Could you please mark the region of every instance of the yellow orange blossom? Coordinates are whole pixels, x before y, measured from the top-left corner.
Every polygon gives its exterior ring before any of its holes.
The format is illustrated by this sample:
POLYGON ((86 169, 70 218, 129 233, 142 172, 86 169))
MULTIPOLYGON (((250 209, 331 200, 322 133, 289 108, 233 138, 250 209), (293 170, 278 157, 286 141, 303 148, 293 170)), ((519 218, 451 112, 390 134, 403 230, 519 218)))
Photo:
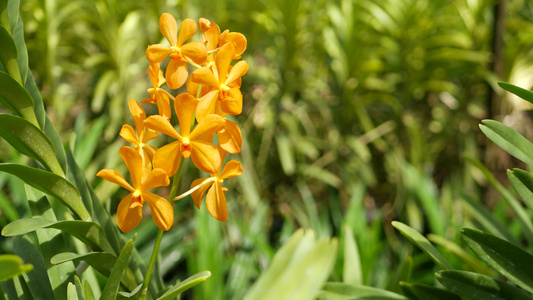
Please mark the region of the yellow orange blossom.
MULTIPOLYGON (((198 209, 199 209, 203 198, 207 191, 206 202, 206 206, 209 213, 216 219, 220 221, 226 221, 227 215, 226 199, 224 193, 228 189, 222 186, 224 179, 241 175, 243 170, 239 161, 232 160, 227 163, 222 171, 220 171, 221 164, 218 168, 215 173, 209 174, 212 176, 208 178, 202 178, 194 180, 191 185, 191 189, 203 184, 200 188, 192 193, 192 197, 198 209)), ((221 154, 221 163, 224 159, 225 155, 225 151, 219 147, 219 150, 221 154)))
POLYGON ((134 100, 130 98, 129 103, 129 108, 133 118, 135 127, 135 131, 129 124, 124 124, 119 134, 127 141, 134 144, 134 149, 138 151, 143 156, 145 152, 151 160, 157 148, 147 144, 147 142, 158 137, 158 133, 152 130, 145 127, 143 121, 147 118, 144 110, 140 104, 134 100))
POLYGON ((144 202, 148 203, 151 210, 153 219, 157 226, 163 230, 167 231, 171 228, 174 218, 174 213, 171 204, 165 199, 146 190, 161 186, 167 186, 169 183, 169 179, 165 172, 161 169, 155 169, 151 170, 144 167, 141 156, 137 151, 130 147, 125 146, 120 149, 120 155, 126 164, 131 176, 132 186, 127 182, 121 174, 113 170, 105 169, 100 171, 95 175, 108 181, 119 185, 132 192, 120 201, 117 211, 117 220, 119 228, 125 233, 135 228, 142 218, 142 209, 144 202))
POLYGON ((177 140, 158 149, 154 156, 154 167, 164 169, 168 176, 172 176, 176 171, 179 165, 180 157, 191 158, 196 167, 207 173, 214 173, 219 163, 220 159, 217 148, 209 142, 205 141, 202 137, 225 127, 225 119, 217 115, 210 115, 205 118, 191 131, 191 124, 197 104, 196 98, 186 92, 177 96, 174 102, 175 111, 177 115, 181 134, 177 132, 174 128, 164 117, 158 116, 151 116, 145 120, 145 126, 176 139, 177 140))
POLYGON ((153 63, 158 63, 162 61, 170 55, 171 59, 167 67, 165 75, 168 86, 172 89, 177 89, 183 85, 186 81, 188 76, 188 72, 186 62, 199 65, 204 63, 206 59, 207 53, 205 45, 198 41, 194 41, 184 44, 184 42, 193 37, 196 32, 196 23, 191 19, 185 19, 181 24, 178 37, 178 30, 177 23, 174 17, 167 13, 163 13, 160 18, 159 23, 160 30, 171 46, 169 47, 160 44, 150 45, 146 51, 147 59, 153 63))
POLYGON ((208 55, 207 60, 207 67, 210 68, 214 65, 216 48, 218 47, 220 32, 219 26, 215 23, 208 20, 204 18, 199 18, 198 22, 202 36, 202 42, 206 43, 206 46, 208 55))
POLYGON ((211 69, 204 67, 193 72, 191 79, 194 82, 212 87, 212 90, 201 98, 196 111, 196 118, 200 121, 208 115, 215 113, 219 114, 217 107, 218 104, 222 112, 235 115, 240 114, 242 110, 242 93, 240 92, 239 79, 247 73, 248 69, 248 64, 244 61, 240 61, 230 69, 230 64, 235 52, 235 48, 232 43, 227 43, 218 50, 215 63, 216 68, 211 69))
POLYGON ((159 114, 170 120, 171 114, 170 99, 174 100, 174 97, 161 87, 166 81, 162 71, 161 72, 159 63, 152 63, 149 67, 149 73, 153 88, 150 88, 146 91, 150 94, 150 98, 142 100, 141 103, 150 103, 157 104, 158 108, 159 114))
POLYGON ((229 32, 229 30, 226 30, 220 34, 219 40, 219 44, 221 47, 225 44, 229 42, 230 42, 234 45, 235 49, 235 51, 233 59, 237 59, 241 58, 241 56, 246 49, 247 45, 247 41, 245 36, 243 34, 236 32, 229 32))

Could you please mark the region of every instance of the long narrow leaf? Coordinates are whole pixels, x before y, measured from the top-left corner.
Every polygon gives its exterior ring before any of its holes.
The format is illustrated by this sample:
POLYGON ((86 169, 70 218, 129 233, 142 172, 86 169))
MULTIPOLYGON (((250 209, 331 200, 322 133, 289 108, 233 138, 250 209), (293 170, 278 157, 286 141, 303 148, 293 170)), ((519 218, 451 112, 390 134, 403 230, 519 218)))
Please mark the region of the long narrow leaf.
POLYGON ((122 250, 114 266, 103 290, 101 296, 101 300, 113 300, 117 298, 121 278, 124 271, 127 268, 129 259, 133 250, 135 237, 128 241, 122 250))
POLYGON ((419 248, 431 257, 434 262, 442 269, 452 269, 452 267, 436 248, 423 236, 418 232, 412 228, 407 225, 397 221, 393 221, 392 225, 398 230, 413 243, 419 248))
POLYGON ((40 162, 49 170, 58 175, 62 175, 64 173, 55 156, 55 149, 48 137, 36 126, 23 118, 7 114, 0 114, 0 135, 16 149, 22 153, 40 162))
POLYGON ((170 300, 175 299, 178 295, 200 283, 201 283, 208 279, 212 274, 208 271, 204 271, 194 275, 179 283, 175 286, 170 289, 161 296, 156 300, 170 300))
POLYGON ((5 163, 0 165, 0 171, 9 173, 18 177, 25 182, 35 188, 49 195, 53 196, 61 201, 68 207, 80 218, 84 220, 90 220, 91 218, 81 199, 78 191, 72 184, 62 177, 52 173, 16 164, 5 163))
POLYGON ((511 155, 521 160, 527 164, 533 167, 533 144, 530 142, 522 135, 513 129, 499 122, 492 120, 483 120, 480 128, 487 137, 496 144, 511 155))
POLYGON ((533 256, 520 248, 504 240, 478 230, 467 228, 463 228, 461 232, 463 238, 469 247, 484 261, 511 281, 528 291, 533 293, 533 276, 530 275, 533 268, 533 256))
POLYGON ((533 92, 511 84, 503 82, 498 82, 498 85, 502 88, 514 94, 527 101, 531 103, 533 103, 533 92))

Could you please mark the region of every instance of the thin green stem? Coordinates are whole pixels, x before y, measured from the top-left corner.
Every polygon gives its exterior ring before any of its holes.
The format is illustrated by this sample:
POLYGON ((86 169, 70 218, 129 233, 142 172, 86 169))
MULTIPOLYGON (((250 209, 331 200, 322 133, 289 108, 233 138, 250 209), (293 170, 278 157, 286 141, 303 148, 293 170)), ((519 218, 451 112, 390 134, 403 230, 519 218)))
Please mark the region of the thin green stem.
MULTIPOLYGON (((157 258, 164 231, 159 228, 156 238, 151 258, 148 266, 146 275, 144 280, 141 294, 139 298, 140 300, 144 300, 146 296, 147 291, 150 281, 151 277, 157 258)), ((184 159, 181 159, 178 169, 174 175, 171 189, 168 200, 171 204, 171 205, 175 202, 174 198, 176 197, 177 192, 184 159)))

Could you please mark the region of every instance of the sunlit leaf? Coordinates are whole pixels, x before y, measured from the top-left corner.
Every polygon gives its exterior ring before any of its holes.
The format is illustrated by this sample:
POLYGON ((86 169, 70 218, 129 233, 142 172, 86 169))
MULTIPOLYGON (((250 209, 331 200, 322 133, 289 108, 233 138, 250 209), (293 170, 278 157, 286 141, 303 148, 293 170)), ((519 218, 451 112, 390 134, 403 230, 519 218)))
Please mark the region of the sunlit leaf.
POLYGON ((531 103, 533 103, 533 92, 511 84, 503 82, 498 82, 498 85, 502 88, 514 94, 527 101, 531 103))
POLYGON ((212 274, 208 271, 204 271, 194 275, 179 283, 172 287, 156 300, 170 300, 174 299, 179 295, 185 291, 195 286, 196 285, 201 283, 208 279, 212 274))
POLYGON ((392 225, 398 230, 413 243, 432 258, 433 261, 442 269, 452 269, 451 265, 448 262, 432 244, 423 236, 418 232, 409 226, 397 221, 393 221, 392 225))
POLYGON ((492 120, 483 120, 480 128, 487 137, 496 144, 511 155, 521 160, 527 164, 533 167, 533 144, 530 142, 523 136, 513 129, 499 122, 492 120))
MULTIPOLYGON (((31 97, 23 86, 7 74, 3 72, 0 72, 0 103, 13 112, 22 117, 28 121, 36 126, 39 126, 34 112, 33 101, 31 97)), ((1 32, 3 28, 0 28, 0 32, 1 32)))
POLYGON ((3 254, 5 255, 0 255, 0 282, 9 279, 27 272, 32 270, 33 266, 30 264, 24 264, 23 260, 19 257, 15 255, 7 254, 3 254))
POLYGON ((72 184, 62 177, 52 173, 45 171, 24 166, 16 164, 5 163, 0 165, 0 171, 9 173, 18 177, 25 182, 35 188, 62 201, 67 206, 80 218, 86 220, 90 220, 91 218, 81 199, 78 191, 72 184))

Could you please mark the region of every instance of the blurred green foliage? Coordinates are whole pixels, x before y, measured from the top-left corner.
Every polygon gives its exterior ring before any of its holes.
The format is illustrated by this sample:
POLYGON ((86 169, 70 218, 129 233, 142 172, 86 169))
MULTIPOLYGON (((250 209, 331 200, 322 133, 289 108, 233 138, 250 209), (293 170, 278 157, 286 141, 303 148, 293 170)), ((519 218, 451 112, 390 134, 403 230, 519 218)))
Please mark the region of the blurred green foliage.
MULTIPOLYGON (((118 149, 126 143, 117 137, 121 125, 132 122, 127 108, 128 98, 147 99, 149 82, 145 52, 147 45, 161 41, 157 20, 162 12, 172 13, 177 19, 205 17, 248 38, 248 48, 243 58, 250 64, 250 72, 243 78, 244 110, 235 120, 242 127, 244 146, 239 158, 246 172, 236 180, 230 181, 227 223, 215 222, 204 209, 198 211, 190 200, 181 200, 175 205, 177 225, 162 240, 159 278, 172 283, 204 270, 210 270, 212 277, 191 291, 196 299, 241 299, 281 245, 299 227, 314 229, 318 237, 341 236, 339 249, 359 247, 361 283, 400 292, 398 282, 408 256, 412 256, 412 281, 433 284, 434 267, 428 257, 397 235, 389 221, 399 220, 421 232, 429 232, 460 244, 459 228, 466 223, 481 228, 500 223, 508 235, 523 241, 524 231, 519 220, 510 218, 507 204, 500 200, 486 213, 482 196, 487 180, 478 167, 465 159, 462 153, 469 153, 471 161, 484 160, 484 140, 478 128, 479 121, 489 115, 488 98, 496 80, 490 69, 494 0, 423 1, 409 0, 332 1, 316 0, 206 1, 30 0, 20 3, 30 65, 49 115, 101 200, 113 214, 124 192, 95 178, 94 174, 103 167, 120 171, 118 149)), ((533 4, 526 0, 508 2, 504 52, 505 74, 501 79, 530 89, 533 82, 533 4)), ((29 214, 22 184, 5 173, 0 173, 0 226, 29 214)), ((149 259, 157 227, 150 221, 141 224, 135 244, 141 256, 149 259)), ((354 278, 343 266, 344 251, 340 250, 332 279, 354 278)), ((3 161, 26 160, 3 142, 0 149, 3 161)), ((193 171, 183 178, 183 190, 200 175, 193 171)), ((0 252, 11 253, 11 244, 1 237, 0 252)), ((452 255, 446 257, 451 265, 464 265, 463 261, 452 255)))

